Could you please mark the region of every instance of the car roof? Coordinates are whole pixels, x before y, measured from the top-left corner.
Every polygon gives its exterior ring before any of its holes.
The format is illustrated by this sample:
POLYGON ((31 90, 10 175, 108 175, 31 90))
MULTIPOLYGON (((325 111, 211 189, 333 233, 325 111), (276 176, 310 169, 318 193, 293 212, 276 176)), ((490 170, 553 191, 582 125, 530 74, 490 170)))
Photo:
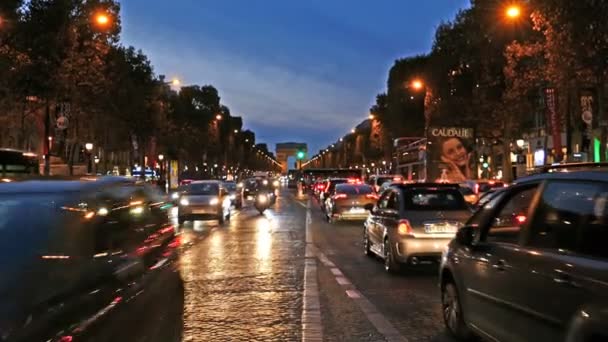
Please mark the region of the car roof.
POLYGON ((105 186, 115 184, 135 184, 135 181, 124 177, 112 176, 104 176, 100 177, 96 176, 75 177, 39 176, 25 176, 23 177, 8 178, 9 182, 4 182, 0 183, 0 194, 17 193, 58 193, 67 192, 90 191, 105 186))
POLYGON ((608 172, 605 170, 588 170, 584 171, 573 171, 571 172, 567 171, 553 172, 537 174, 521 178, 512 183, 514 184, 522 184, 535 181, 556 179, 559 180, 587 180, 604 182, 608 182, 608 172))

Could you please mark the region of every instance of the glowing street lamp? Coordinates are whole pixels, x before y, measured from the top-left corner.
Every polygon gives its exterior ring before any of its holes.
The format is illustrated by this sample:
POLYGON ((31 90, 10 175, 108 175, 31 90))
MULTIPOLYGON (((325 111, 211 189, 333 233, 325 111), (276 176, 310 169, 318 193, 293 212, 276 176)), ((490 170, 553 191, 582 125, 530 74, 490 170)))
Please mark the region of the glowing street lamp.
POLYGON ((353 133, 353 134, 357 131, 354 129, 355 128, 351 129, 351 133, 353 133))
POLYGON ((369 118, 370 120, 374 120, 375 119, 375 115, 373 114, 369 114, 369 118))
POLYGON ((217 119, 215 120, 219 120, 217 121, 222 120, 222 116, 219 114, 217 114, 215 118, 217 119))
POLYGON ((99 13, 95 15, 95 22, 98 26, 103 27, 107 27, 110 23, 110 17, 105 13, 99 13))
POLYGON ((515 5, 508 6, 505 12, 507 18, 512 19, 516 19, 520 17, 521 15, 521 9, 519 6, 515 5))
POLYGON ((411 86, 414 90, 421 90, 424 86, 423 82, 421 80, 417 79, 416 79, 412 81, 411 86))

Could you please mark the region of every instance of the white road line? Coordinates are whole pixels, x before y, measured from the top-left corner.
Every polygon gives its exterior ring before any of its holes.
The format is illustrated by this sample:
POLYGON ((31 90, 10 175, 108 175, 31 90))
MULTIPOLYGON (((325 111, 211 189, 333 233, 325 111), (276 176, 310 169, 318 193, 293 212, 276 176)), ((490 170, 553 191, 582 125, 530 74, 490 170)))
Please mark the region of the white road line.
POLYGON ((304 288, 303 299, 302 322, 302 342, 319 342, 323 341, 323 334, 322 330, 320 306, 319 291, 317 279, 317 274, 316 249, 313 243, 312 234, 310 226, 311 222, 310 199, 306 206, 307 210, 306 217, 306 253, 304 273, 304 288))
POLYGON ((387 341, 392 342, 408 342, 407 338, 400 334, 397 330, 377 309, 361 292, 357 290, 350 280, 326 257, 324 253, 317 251, 317 256, 324 265, 331 264, 331 272, 336 276, 335 278, 338 284, 346 288, 346 295, 354 301, 359 307, 378 332, 384 336, 387 341))

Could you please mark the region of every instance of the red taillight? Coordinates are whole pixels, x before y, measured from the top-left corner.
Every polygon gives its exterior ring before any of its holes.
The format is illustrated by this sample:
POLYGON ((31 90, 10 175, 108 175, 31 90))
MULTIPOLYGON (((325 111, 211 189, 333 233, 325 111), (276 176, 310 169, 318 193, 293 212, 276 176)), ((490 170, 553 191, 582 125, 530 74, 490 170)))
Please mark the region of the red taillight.
POLYGON ((342 199, 346 199, 347 197, 347 195, 345 194, 337 194, 335 195, 334 195, 333 199, 335 200, 342 199))
POLYGON ((351 178, 346 181, 350 184, 360 184, 362 183, 360 179, 352 178, 351 178))
POLYGON ((318 190, 323 190, 324 189, 324 185, 322 184, 318 184, 317 187, 318 190))
POLYGON ((527 218, 526 217, 525 215, 519 215, 515 217, 515 220, 520 224, 521 224, 525 223, 527 218))
POLYGON ((395 182, 401 182, 404 180, 400 177, 394 177, 393 180, 395 182))
POLYGON ((368 194, 367 193, 366 198, 373 199, 377 200, 379 197, 378 195, 374 194, 368 194))
POLYGON ((398 230, 399 234, 403 235, 407 235, 412 234, 413 231, 411 225, 409 221, 405 219, 403 219, 399 221, 398 226, 398 230))

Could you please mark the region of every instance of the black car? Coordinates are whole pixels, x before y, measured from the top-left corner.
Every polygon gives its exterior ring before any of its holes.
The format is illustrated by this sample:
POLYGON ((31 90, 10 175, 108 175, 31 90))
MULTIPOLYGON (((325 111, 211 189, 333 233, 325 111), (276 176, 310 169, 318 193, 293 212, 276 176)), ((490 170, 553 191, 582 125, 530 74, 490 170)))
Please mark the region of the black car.
POLYGON ((540 174, 522 179, 491 197, 460 230, 442 257, 440 279, 444 320, 448 331, 459 338, 469 338, 473 333, 495 341, 608 341, 608 247, 608 173, 604 171, 577 171, 540 174))
POLYGON ((155 188, 139 185, 121 178, 87 178, 87 180, 63 179, 34 179, 0 183, 0 272, 0 341, 139 341, 145 336, 147 341, 176 341, 181 339, 183 304, 183 283, 176 269, 176 250, 179 244, 168 216, 171 206, 155 188))

